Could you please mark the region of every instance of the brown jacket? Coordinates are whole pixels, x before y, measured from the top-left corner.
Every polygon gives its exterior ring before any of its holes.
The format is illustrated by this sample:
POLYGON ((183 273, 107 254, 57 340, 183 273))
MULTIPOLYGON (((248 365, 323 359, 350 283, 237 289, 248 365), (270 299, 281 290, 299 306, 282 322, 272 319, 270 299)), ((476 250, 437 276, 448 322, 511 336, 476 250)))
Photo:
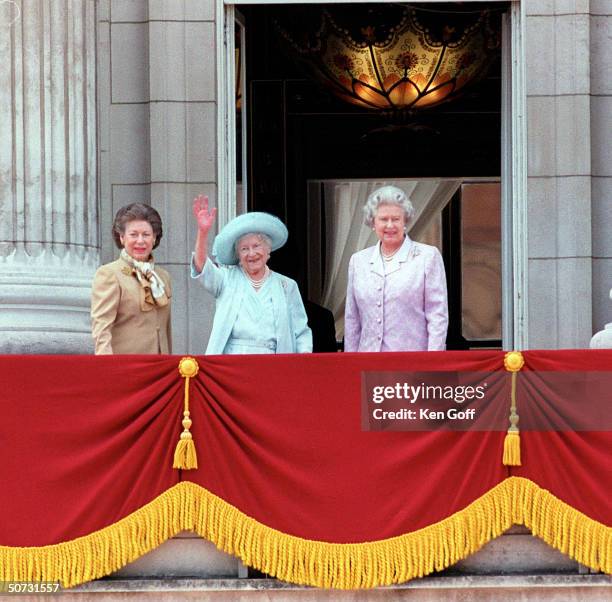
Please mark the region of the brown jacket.
POLYGON ((169 274, 158 266, 154 269, 163 281, 169 301, 168 305, 161 307, 144 303, 144 291, 130 267, 122 258, 102 266, 96 272, 92 287, 91 315, 92 321, 92 333, 95 343, 95 354, 167 354, 172 352, 171 323, 171 284, 169 274))

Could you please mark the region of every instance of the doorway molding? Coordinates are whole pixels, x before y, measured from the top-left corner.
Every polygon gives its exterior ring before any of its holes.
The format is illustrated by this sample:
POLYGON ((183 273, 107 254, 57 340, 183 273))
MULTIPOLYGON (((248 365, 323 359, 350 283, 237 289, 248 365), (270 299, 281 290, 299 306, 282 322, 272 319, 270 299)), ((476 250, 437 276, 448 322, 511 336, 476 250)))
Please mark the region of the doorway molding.
MULTIPOLYGON (((511 0, 509 13, 503 24, 502 73, 502 131, 501 135, 502 227, 502 338, 504 349, 524 350, 528 348, 528 291, 527 178, 526 89, 525 1, 511 0)), ((220 227, 236 216, 236 155, 234 97, 235 68, 234 51, 234 32, 235 8, 244 5, 341 4, 347 0, 216 0, 216 14, 215 48, 217 83, 217 117, 216 124, 217 146, 217 194, 218 222, 220 227)), ((443 0, 418 0, 423 3, 434 4, 443 0)), ((371 0, 351 0, 355 3, 371 3, 371 0)), ((391 3, 397 0, 378 0, 379 3, 391 3)), ((471 0, 478 2, 503 0, 471 0)))

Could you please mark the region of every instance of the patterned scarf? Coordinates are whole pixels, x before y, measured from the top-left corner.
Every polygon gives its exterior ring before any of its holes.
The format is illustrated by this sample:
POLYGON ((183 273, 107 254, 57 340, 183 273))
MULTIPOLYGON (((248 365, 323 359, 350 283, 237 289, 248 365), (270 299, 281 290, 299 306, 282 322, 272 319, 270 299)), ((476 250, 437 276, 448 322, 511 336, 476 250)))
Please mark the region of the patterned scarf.
POLYGON ((145 303, 162 307, 167 305, 169 301, 165 290, 165 286, 162 280, 155 271, 153 261, 147 262, 138 261, 131 257, 124 248, 121 252, 121 257, 132 269, 144 291, 144 299, 145 303))

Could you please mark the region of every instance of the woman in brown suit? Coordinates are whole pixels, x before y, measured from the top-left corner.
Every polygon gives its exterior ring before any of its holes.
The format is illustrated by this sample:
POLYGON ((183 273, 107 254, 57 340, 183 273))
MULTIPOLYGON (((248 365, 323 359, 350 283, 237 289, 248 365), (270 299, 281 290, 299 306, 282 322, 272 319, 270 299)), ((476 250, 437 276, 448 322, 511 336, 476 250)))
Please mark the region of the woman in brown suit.
POLYGON ((171 325, 170 314, 171 284, 169 274, 161 268, 155 266, 151 251, 158 246, 162 236, 162 223, 158 212, 149 205, 134 203, 121 208, 117 213, 113 225, 113 237, 117 246, 122 251, 118 260, 99 267, 93 280, 91 309, 92 329, 96 354, 171 354, 171 325))

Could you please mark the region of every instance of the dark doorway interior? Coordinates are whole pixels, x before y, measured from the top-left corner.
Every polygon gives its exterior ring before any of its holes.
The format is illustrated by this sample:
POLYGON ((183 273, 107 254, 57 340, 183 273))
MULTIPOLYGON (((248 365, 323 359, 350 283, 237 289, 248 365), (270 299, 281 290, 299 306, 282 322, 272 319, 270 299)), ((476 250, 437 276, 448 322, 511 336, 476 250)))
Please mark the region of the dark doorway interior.
MULTIPOLYGON (((288 53, 273 25, 279 11, 290 7, 267 6, 240 6, 246 25, 246 76, 248 107, 248 155, 249 209, 275 213, 287 223, 290 233, 289 244, 273 256, 271 267, 296 279, 306 299, 309 295, 307 280, 307 184, 309 180, 450 177, 476 177, 499 178, 501 161, 501 60, 496 59, 485 78, 471 87, 461 98, 415 115, 406 122, 348 104, 338 99, 308 76, 288 53)), ((442 221, 444 254, 449 281, 449 297, 452 324, 449 330, 448 349, 455 349, 473 346, 501 346, 501 340, 488 338, 467 343, 461 332, 461 310, 462 288, 460 249, 459 200, 454 200, 446 210, 442 221)), ((461 3, 464 9, 483 9, 483 2, 475 4, 461 3)))

